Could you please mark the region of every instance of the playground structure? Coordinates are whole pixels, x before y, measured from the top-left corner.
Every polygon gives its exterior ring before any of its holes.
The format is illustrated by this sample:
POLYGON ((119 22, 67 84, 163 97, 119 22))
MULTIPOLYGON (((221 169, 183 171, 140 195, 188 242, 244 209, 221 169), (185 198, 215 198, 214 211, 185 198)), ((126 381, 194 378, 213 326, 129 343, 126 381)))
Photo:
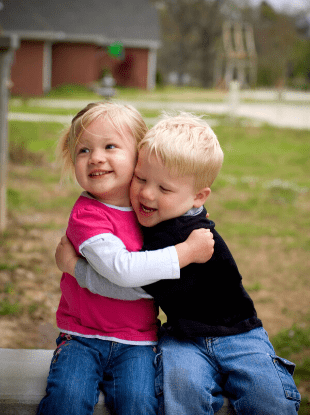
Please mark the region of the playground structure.
POLYGON ((214 68, 214 84, 228 89, 231 82, 237 80, 241 88, 248 87, 252 87, 255 85, 257 76, 257 57, 255 45, 253 28, 250 24, 237 21, 236 22, 226 21, 223 25, 221 41, 214 68))

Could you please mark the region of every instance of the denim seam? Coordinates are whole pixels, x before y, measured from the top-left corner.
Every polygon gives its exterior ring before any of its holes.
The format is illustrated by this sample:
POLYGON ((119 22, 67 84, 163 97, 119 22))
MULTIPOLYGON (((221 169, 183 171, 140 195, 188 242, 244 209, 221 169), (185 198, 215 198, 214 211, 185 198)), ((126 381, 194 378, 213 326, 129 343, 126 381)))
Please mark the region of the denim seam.
POLYGON ((110 351, 106 361, 106 367, 110 367, 112 356, 112 355, 114 351, 114 350, 118 345, 117 343, 112 341, 111 343, 110 341, 110 351))
POLYGON ((208 358, 210 364, 216 372, 221 373, 222 373, 220 369, 219 371, 220 363, 216 357, 216 353, 214 351, 214 344, 217 342, 218 338, 219 337, 212 337, 208 338, 208 337, 204 339, 205 343, 206 352, 205 353, 208 358))

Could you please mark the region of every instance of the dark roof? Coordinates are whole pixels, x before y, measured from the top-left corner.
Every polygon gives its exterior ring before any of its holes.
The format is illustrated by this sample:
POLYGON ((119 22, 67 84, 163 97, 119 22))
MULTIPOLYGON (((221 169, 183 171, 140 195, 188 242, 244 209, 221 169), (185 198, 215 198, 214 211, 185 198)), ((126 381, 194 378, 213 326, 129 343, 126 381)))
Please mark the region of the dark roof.
POLYGON ((113 41, 121 41, 129 43, 159 42, 159 24, 157 11, 149 0, 20 0, 2 0, 3 7, 0 11, 0 26, 4 34, 17 33, 23 38, 46 38, 62 40, 83 41, 90 39, 97 39, 98 44, 113 41))

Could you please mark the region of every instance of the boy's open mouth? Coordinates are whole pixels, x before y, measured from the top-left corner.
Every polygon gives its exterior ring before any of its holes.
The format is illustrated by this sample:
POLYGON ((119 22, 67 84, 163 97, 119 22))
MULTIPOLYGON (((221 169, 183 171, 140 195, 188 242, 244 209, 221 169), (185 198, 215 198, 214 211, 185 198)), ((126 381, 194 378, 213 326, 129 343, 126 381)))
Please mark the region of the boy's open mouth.
POLYGON ((140 212, 149 215, 147 214, 151 214, 157 210, 158 209, 154 209, 146 206, 140 203, 140 212))

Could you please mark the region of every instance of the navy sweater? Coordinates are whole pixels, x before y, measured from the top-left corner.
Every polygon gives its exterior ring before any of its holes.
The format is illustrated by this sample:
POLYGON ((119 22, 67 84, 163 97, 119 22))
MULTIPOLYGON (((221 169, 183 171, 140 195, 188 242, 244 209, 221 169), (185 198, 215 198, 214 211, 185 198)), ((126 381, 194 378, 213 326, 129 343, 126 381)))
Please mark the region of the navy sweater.
POLYGON ((256 311, 252 300, 245 290, 242 284, 242 278, 233 257, 224 241, 215 229, 215 224, 206 218, 206 211, 204 208, 201 213, 195 216, 183 216, 163 222, 151 228, 143 227, 144 243, 143 250, 154 250, 177 244, 186 240, 192 230, 199 228, 209 228, 213 234, 215 243, 213 256, 209 261, 203 264, 192 264, 181 269, 180 280, 162 280, 143 287, 146 292, 153 296, 155 300, 167 316, 166 328, 174 335, 178 337, 213 337, 239 334, 262 326, 262 322, 257 317, 256 311))

